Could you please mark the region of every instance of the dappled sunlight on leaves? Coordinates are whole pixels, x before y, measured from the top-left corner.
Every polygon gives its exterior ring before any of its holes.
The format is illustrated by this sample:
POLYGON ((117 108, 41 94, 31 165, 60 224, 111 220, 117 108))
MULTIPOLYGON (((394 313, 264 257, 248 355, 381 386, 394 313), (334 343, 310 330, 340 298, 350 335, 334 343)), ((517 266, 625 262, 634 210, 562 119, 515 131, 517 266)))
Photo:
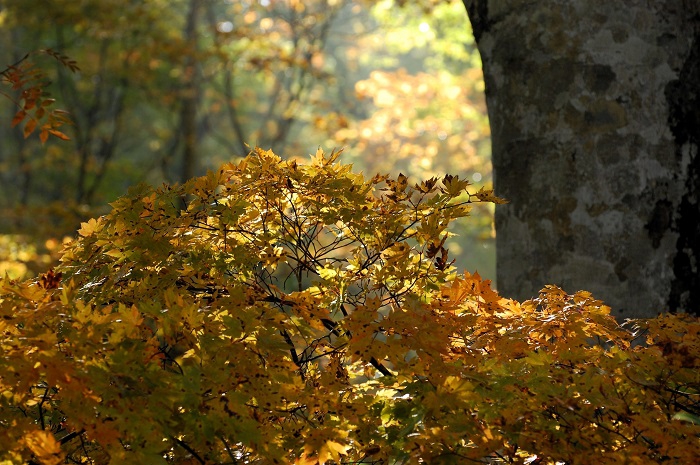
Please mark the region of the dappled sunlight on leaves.
POLYGON ((255 149, 248 157, 177 186, 138 186, 112 204, 112 212, 83 223, 77 239, 65 247, 60 266, 33 281, 0 280, 0 461, 58 463, 64 456, 77 463, 387 463, 581 463, 581 456, 602 463, 654 462, 687 463, 698 453, 698 320, 673 314, 624 329, 609 315, 610 309, 587 292, 570 293, 548 285, 537 298, 521 303, 503 298, 478 273, 456 273, 445 245, 450 222, 468 213, 469 186, 456 175, 416 182, 405 176, 364 178, 339 161, 338 153, 317 152, 309 161, 285 161, 270 151, 255 149))

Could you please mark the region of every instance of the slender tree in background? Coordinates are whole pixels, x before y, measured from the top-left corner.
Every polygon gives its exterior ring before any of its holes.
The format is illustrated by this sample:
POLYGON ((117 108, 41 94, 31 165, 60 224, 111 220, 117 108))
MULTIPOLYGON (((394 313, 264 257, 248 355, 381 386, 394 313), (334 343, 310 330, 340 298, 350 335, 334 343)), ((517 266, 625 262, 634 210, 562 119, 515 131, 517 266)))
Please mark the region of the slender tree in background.
POLYGON ((700 4, 693 0, 668 0, 655 2, 555 0, 533 2, 511 1, 464 0, 482 59, 493 142, 493 164, 497 194, 510 200, 510 204, 496 210, 498 282, 501 293, 518 299, 532 295, 546 283, 555 282, 571 290, 586 288, 610 304, 621 316, 650 316, 663 310, 696 312, 700 310, 698 195, 700 184, 699 129, 700 45, 700 4))

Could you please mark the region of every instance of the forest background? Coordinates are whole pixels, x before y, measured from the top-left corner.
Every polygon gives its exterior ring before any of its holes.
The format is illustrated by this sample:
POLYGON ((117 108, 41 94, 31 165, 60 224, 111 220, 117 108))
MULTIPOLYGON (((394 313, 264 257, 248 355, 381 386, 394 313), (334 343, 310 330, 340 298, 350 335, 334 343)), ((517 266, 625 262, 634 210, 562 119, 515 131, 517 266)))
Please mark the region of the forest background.
MULTIPOLYGON (((296 463, 590 463, 697 463, 700 432, 699 323, 683 313, 617 324, 608 307, 586 290, 571 294, 551 284, 523 303, 501 297, 483 277, 494 278, 492 215, 476 211, 446 245, 448 224, 467 214, 473 200, 500 201, 478 185, 491 182, 490 143, 480 63, 464 11, 468 9, 491 84, 494 68, 518 47, 505 41, 506 56, 489 57, 484 27, 490 16, 476 2, 335 0, 52 0, 0 0, 0 167, 0 272, 32 280, 0 279, 0 463, 296 463), (451 259, 473 273, 454 274, 451 259), (64 243, 60 267, 49 270, 64 243), (367 176, 354 175, 348 161, 367 176), (295 162, 316 152, 310 163, 295 162), (283 162, 271 150, 294 159, 283 162)), ((540 197, 522 187, 526 172, 505 163, 523 196, 545 205, 553 193, 540 197)), ((525 87, 509 86, 509 99, 530 95, 525 87)), ((528 77, 549 92, 541 73, 528 71, 528 77)), ((502 138, 494 137, 497 156, 502 138)))
MULTIPOLYGON (((344 149, 343 159, 370 176, 377 172, 406 175, 415 181, 446 173, 460 174, 478 186, 491 184, 490 140, 481 64, 461 1, 441 2, 426 12, 416 3, 397 8, 394 0, 367 2, 348 0, 175 0, 100 0, 70 1, 0 0, 0 63, 7 64, 0 89, 0 240, 0 273, 17 278, 38 275, 53 264, 64 241, 73 236, 81 221, 106 212, 110 203, 133 185, 181 182, 245 155, 253 145, 271 149, 283 156, 304 158, 319 147, 344 149), (17 117, 25 104, 20 91, 39 85, 45 92, 42 109, 17 117), (59 137, 42 135, 38 129, 53 117, 59 137), (26 78, 19 87, 9 79, 15 70, 26 78)), ((447 247, 458 265, 495 280, 495 235, 492 224, 492 206, 479 205, 471 218, 459 220, 447 247)))

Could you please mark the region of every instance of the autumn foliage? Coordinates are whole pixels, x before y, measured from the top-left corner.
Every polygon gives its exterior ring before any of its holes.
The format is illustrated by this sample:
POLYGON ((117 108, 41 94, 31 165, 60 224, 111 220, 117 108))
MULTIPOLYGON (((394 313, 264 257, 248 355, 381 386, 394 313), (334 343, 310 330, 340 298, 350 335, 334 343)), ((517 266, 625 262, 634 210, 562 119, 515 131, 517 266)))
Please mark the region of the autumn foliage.
POLYGON ((195 464, 326 464, 602 463, 693 463, 700 453, 700 322, 675 314, 623 328, 609 314, 609 308, 586 292, 569 293, 547 286, 537 298, 521 303, 501 298, 478 274, 455 275, 444 243, 450 221, 468 214, 471 201, 500 201, 487 191, 468 194, 469 184, 455 175, 411 184, 405 176, 366 179, 338 161, 338 154, 317 153, 308 164, 282 160, 270 152, 257 149, 242 161, 177 186, 138 187, 112 204, 111 214, 83 223, 79 239, 66 246, 60 267, 31 282, 0 281, 0 463, 195 464))
POLYGON ((0 71, 0 83, 8 85, 16 96, 11 93, 0 91, 0 95, 10 100, 15 106, 15 113, 11 123, 12 128, 25 122, 22 132, 25 139, 38 130, 41 142, 45 143, 51 135, 62 140, 69 140, 68 136, 59 130, 60 127, 71 122, 64 110, 50 108, 55 102, 46 89, 48 85, 48 80, 44 72, 30 58, 34 55, 42 54, 52 57, 65 68, 75 72, 79 70, 76 62, 68 57, 50 49, 43 49, 26 55, 15 63, 0 71))

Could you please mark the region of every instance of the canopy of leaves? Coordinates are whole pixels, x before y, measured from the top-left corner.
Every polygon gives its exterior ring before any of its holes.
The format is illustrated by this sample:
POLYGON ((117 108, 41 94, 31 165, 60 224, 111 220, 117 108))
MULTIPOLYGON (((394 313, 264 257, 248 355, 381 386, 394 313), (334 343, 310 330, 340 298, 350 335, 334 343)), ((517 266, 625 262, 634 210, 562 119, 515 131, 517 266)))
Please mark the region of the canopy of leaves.
POLYGON ((111 213, 83 223, 79 239, 65 247, 60 267, 31 282, 0 281, 0 462, 45 464, 74 463, 300 464, 525 463, 691 463, 698 457, 700 428, 700 322, 672 314, 637 326, 641 345, 609 315, 609 308, 584 291, 570 296, 556 286, 544 289, 538 299, 520 303, 500 298, 478 275, 454 275, 444 244, 450 222, 469 213, 469 200, 498 200, 489 192, 467 194, 468 183, 454 175, 410 185, 406 176, 364 178, 320 150, 307 164, 284 160, 258 148, 245 159, 178 186, 138 187, 112 204, 111 213))

